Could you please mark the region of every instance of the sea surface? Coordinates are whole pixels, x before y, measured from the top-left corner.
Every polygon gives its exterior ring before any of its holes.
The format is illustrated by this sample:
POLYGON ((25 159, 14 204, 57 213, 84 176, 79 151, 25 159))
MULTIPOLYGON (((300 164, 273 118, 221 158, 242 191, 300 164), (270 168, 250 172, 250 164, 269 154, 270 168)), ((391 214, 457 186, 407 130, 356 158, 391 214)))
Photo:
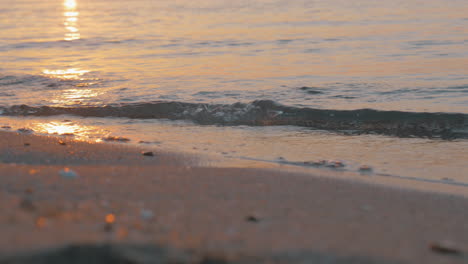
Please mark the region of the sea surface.
POLYGON ((198 1, 180 0, 0 0, 0 126, 5 130, 74 137, 79 140, 123 142, 165 150, 189 152, 228 160, 229 166, 238 166, 241 160, 296 166, 307 169, 357 172, 366 177, 392 177, 410 179, 416 185, 426 181, 449 185, 468 186, 468 2, 464 0, 397 0, 387 1, 365 0, 264 0, 248 1, 202 0, 198 1))

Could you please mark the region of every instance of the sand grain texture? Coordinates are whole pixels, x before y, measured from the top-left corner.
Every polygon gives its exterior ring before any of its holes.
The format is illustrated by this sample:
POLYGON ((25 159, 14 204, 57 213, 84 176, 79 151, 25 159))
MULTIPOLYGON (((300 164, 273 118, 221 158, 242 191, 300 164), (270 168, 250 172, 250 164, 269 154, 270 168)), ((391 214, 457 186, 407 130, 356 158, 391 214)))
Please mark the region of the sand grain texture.
POLYGON ((468 237, 468 200, 460 196, 400 189, 379 185, 289 172, 243 168, 206 168, 194 166, 195 159, 185 156, 155 152, 155 157, 142 156, 141 152, 146 150, 111 144, 91 144, 69 140, 65 146, 58 143, 60 139, 2 132, 0 136, 0 257, 0 263, 236 263, 467 263, 468 237), (431 244, 447 240, 460 248, 461 254, 445 254, 431 250, 431 244), (67 179, 58 173, 65 168, 75 171, 79 177, 67 179), (106 221, 107 215, 113 215, 113 221, 106 221))

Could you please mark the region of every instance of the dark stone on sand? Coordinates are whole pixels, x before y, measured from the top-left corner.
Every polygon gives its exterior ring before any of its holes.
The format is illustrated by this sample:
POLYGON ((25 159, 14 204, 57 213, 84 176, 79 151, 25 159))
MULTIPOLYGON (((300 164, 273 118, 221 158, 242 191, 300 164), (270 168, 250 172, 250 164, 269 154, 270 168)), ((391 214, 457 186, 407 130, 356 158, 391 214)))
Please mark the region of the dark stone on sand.
POLYGON ((26 211, 34 211, 36 208, 31 199, 27 198, 23 198, 25 199, 22 199, 19 205, 21 209, 25 210, 26 211))
POLYGON ((462 251, 456 247, 453 243, 447 242, 434 242, 429 245, 429 247, 433 252, 441 254, 454 255, 461 255, 462 253, 462 251))
POLYGON ((370 172, 372 171, 372 167, 371 167, 367 165, 363 165, 359 167, 359 171, 364 172, 370 172))
POLYGON ((260 221, 260 219, 258 217, 251 215, 246 217, 246 221, 255 223, 260 221))
POLYGON ((110 141, 117 142, 129 142, 130 140, 130 139, 123 137, 114 136, 110 136, 108 137, 102 138, 102 140, 110 142, 110 141))
POLYGON ((142 152, 142 155, 145 156, 154 156, 154 153, 150 151, 148 152, 142 152))
POLYGON ((104 226, 104 228, 103 228, 105 232, 109 232, 113 231, 114 227, 114 224, 112 223, 105 223, 104 226))
POLYGON ((340 161, 331 161, 327 162, 325 166, 331 168, 341 168, 345 167, 345 164, 340 161))
POLYGON ((62 141, 61 141, 57 142, 60 144, 58 145, 64 145, 62 146, 67 145, 66 142, 62 141))
POLYGON ((28 143, 24 143, 24 146, 30 146, 32 144, 28 143))

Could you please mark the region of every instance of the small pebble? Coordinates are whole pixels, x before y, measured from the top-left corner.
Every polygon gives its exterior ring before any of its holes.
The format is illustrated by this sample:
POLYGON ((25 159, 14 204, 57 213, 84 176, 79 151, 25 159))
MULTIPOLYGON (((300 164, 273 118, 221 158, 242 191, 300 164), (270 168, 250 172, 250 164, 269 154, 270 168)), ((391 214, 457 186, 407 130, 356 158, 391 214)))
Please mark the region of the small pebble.
POLYGON ((366 165, 362 165, 361 167, 360 165, 359 171, 366 172, 372 171, 372 168, 370 166, 366 165))
POLYGON ((26 211, 34 211, 36 208, 31 199, 27 198, 23 198, 25 199, 22 199, 19 205, 20 207, 21 208, 26 211))
POLYGON ((28 143, 24 143, 24 146, 30 146, 32 144, 28 143))
POLYGON ((123 137, 111 136, 107 136, 109 137, 102 138, 102 140, 107 141, 122 142, 126 142, 130 141, 130 139, 123 137))
POLYGON ((458 248, 456 247, 455 243, 454 243, 450 241, 442 241, 440 242, 435 242, 430 244, 429 247, 432 251, 437 253, 444 254, 458 255, 462 254, 462 251, 458 248))
POLYGON ((154 153, 150 151, 151 152, 142 152, 142 155, 145 156, 154 156, 154 153))
POLYGON ((341 161, 329 161, 328 163, 327 161, 326 167, 335 168, 341 168, 345 166, 341 161))
POLYGON ((60 140, 58 143, 60 144, 58 145, 67 145, 66 142, 60 140))
POLYGON ((63 178, 67 178, 71 179, 79 177, 78 176, 78 174, 74 171, 68 168, 65 168, 59 172, 59 175, 63 177, 63 178))
POLYGON ((111 223, 111 224, 115 222, 116 218, 114 214, 107 214, 105 218, 106 223, 111 223))
POLYGON ((104 231, 107 232, 111 232, 113 229, 113 225, 108 223, 105 223, 104 227, 104 231))
POLYGON ((141 214, 141 218, 145 220, 149 220, 153 218, 154 217, 154 213, 150 210, 146 209, 142 209, 140 213, 141 214))
POLYGON ((373 209, 373 207, 369 205, 363 205, 359 208, 361 208, 361 210, 366 211, 372 211, 373 209))
POLYGON ((111 232, 113 229, 115 221, 115 215, 113 214, 107 214, 105 218, 105 220, 104 231, 109 232, 111 232))
POLYGON ((246 221, 251 222, 255 222, 255 223, 260 221, 258 217, 251 215, 246 217, 246 221))
POLYGON ((323 166, 328 163, 326 162, 328 161, 323 160, 320 160, 316 161, 308 161, 304 162, 305 165, 316 166, 323 166))

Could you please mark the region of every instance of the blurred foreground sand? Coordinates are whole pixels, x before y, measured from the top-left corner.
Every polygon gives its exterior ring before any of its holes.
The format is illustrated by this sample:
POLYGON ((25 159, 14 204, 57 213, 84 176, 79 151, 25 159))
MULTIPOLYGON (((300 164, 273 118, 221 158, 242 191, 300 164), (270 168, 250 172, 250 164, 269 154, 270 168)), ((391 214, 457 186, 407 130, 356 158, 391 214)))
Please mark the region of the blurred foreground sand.
POLYGON ((94 263, 113 263, 371 263, 466 263, 468 259, 468 199, 460 196, 403 189, 340 179, 280 171, 243 168, 210 168, 196 167, 196 157, 186 155, 154 152, 154 156, 145 156, 140 152, 148 150, 110 144, 96 144, 56 138, 4 132, 0 132, 0 263, 94 263), (71 246, 67 254, 55 249, 71 246), (207 259, 202 256, 217 256, 213 259, 207 259), (91 254, 85 261, 82 257, 86 254, 91 254), (110 258, 98 259, 104 255, 110 258))

